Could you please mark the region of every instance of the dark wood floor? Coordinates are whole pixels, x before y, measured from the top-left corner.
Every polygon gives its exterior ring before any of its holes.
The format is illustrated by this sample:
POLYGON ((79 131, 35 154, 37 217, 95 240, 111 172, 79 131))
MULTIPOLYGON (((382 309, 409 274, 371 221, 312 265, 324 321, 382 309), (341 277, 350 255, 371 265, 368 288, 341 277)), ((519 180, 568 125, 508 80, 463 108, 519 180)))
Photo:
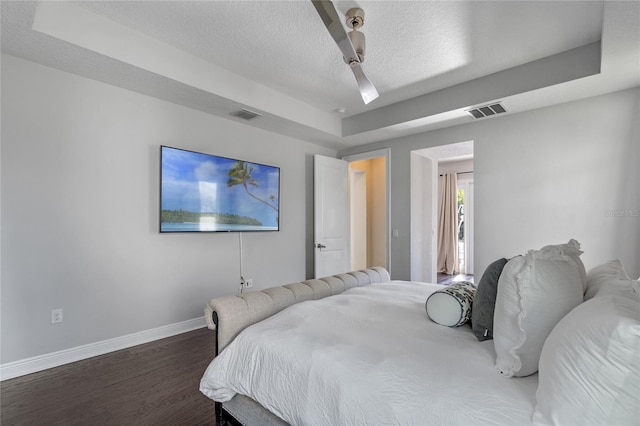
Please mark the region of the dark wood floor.
MULTIPOLYGON (((199 382, 215 351, 213 332, 204 328, 190 332, 142 345, 1 382, 0 387, 0 422, 1 426, 30 425, 215 425, 214 403, 199 392, 199 382)), ((439 275, 438 282, 446 285, 459 281, 473 281, 473 275, 439 275)))
POLYGON ((474 282, 474 276, 465 274, 456 274, 450 275, 437 273, 437 284, 448 285, 461 281, 465 281, 474 282))
POLYGON ((215 425, 213 402, 199 392, 199 381, 215 352, 215 345, 212 331, 205 328, 195 331, 17 378, 3 381, 0 386, 0 422, 1 426, 26 425, 215 425))

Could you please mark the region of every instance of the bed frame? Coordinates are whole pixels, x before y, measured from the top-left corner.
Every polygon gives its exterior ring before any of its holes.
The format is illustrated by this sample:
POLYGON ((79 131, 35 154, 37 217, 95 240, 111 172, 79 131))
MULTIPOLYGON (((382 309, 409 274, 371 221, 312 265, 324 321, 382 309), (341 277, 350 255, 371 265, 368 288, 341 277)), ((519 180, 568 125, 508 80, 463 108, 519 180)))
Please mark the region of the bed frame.
MULTIPOLYGON (((247 327, 269 317, 294 304, 309 300, 314 300, 339 294, 350 288, 376 283, 388 282, 390 278, 388 271, 381 267, 373 267, 362 270, 270 288, 260 291, 246 292, 238 296, 223 297, 210 300, 205 308, 205 317, 209 329, 215 331, 216 356, 243 330, 247 327)), ((255 401, 243 395, 238 394, 229 401, 224 403, 215 402, 216 422, 221 425, 228 424, 249 426, 254 425, 287 425, 284 421, 270 412, 255 401)))

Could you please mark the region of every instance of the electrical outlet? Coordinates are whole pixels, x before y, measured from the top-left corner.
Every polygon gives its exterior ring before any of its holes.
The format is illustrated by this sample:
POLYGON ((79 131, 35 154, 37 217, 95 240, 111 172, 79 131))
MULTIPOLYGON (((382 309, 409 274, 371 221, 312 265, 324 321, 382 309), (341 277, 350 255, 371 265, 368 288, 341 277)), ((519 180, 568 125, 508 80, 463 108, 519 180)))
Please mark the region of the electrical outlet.
POLYGON ((246 288, 250 288, 253 287, 253 279, 247 279, 245 283, 246 288))
POLYGON ((54 324, 63 322, 63 309, 53 309, 51 312, 51 324, 54 324))

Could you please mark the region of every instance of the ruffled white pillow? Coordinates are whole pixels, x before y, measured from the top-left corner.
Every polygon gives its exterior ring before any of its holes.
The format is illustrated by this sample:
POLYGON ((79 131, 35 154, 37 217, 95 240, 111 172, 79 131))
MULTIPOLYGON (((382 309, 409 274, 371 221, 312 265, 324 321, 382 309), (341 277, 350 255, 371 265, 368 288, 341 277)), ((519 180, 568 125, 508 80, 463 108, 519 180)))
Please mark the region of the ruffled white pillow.
POLYGON ((587 285, 587 275, 585 267, 579 256, 583 253, 580 249, 580 243, 574 239, 570 239, 567 244, 548 245, 540 249, 540 251, 547 251, 568 256, 574 263, 580 275, 581 284, 583 288, 583 292, 586 291, 587 285))
POLYGON ((504 377, 526 376, 536 373, 540 354, 544 343, 553 328, 562 317, 583 301, 583 285, 582 274, 576 260, 581 253, 578 242, 572 239, 568 245, 548 246, 540 250, 531 250, 525 256, 515 257, 506 264, 499 279, 494 316, 494 345, 496 353, 496 368, 504 377))

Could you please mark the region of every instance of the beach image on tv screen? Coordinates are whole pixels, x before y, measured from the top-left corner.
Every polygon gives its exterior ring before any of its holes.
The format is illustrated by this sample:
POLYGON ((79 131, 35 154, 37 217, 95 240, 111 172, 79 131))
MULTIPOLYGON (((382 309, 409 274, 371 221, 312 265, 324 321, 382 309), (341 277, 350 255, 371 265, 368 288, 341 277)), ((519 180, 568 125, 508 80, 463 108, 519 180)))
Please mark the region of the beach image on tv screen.
POLYGON ((274 231, 279 230, 279 168, 265 165, 162 146, 161 151, 161 207, 160 232, 189 232, 274 231))

